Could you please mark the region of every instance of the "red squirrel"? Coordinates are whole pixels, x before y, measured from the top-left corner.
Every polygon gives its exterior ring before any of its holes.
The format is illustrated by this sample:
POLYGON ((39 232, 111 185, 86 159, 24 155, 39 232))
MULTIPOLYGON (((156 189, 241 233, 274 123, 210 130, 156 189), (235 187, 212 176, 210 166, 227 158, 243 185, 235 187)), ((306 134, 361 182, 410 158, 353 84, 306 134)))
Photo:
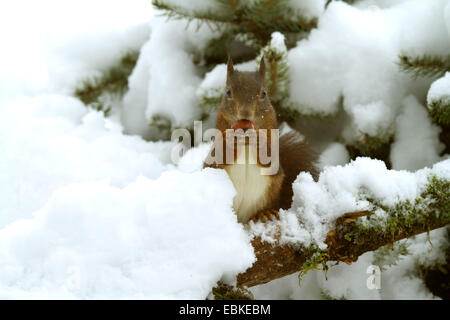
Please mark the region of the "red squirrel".
MULTIPOLYGON (((237 152, 234 153, 234 161, 205 161, 204 166, 224 169, 229 176, 235 188, 237 193, 233 201, 233 208, 240 222, 245 223, 251 220, 264 222, 275 217, 279 219, 278 209, 290 209, 293 193, 292 184, 300 172, 305 171, 309 172, 316 178, 317 172, 315 165, 316 157, 297 131, 293 130, 279 137, 279 165, 276 174, 262 175, 260 168, 268 166, 261 163, 259 158, 251 164, 247 148, 246 157, 243 161, 237 161, 237 152)), ((263 56, 260 63, 259 70, 255 72, 243 72, 235 70, 231 58, 228 58, 225 94, 219 107, 216 122, 216 128, 225 138, 227 129, 253 129, 259 137, 262 128, 269 130, 266 141, 270 146, 270 129, 278 129, 277 117, 268 95, 265 78, 266 69, 263 56)), ((229 151, 223 139, 223 160, 229 151)), ((262 146, 258 144, 256 148, 258 149, 262 146)), ((215 144, 219 141, 216 136, 215 144)))

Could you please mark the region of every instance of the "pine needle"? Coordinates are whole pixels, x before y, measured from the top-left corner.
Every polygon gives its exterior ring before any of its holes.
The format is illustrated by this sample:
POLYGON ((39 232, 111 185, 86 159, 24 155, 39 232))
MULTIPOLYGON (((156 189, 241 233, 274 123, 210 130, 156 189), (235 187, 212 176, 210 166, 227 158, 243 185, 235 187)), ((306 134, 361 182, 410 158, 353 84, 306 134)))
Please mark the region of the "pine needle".
POLYGON ((450 55, 446 56, 438 56, 425 54, 425 55, 417 57, 412 57, 402 53, 399 55, 399 59, 398 63, 397 63, 402 71, 411 74, 414 78, 423 77, 436 77, 441 76, 445 74, 445 72, 450 71, 450 55))

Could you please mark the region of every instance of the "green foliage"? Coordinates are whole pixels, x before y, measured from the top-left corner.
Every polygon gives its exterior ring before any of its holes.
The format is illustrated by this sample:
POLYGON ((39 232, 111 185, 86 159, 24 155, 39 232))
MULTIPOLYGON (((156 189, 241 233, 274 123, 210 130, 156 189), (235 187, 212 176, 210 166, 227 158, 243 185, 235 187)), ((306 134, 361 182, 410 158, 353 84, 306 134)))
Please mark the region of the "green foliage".
MULTIPOLYGON (((317 25, 317 18, 308 19, 304 17, 300 11, 289 6, 289 0, 257 0, 253 1, 235 0, 211 0, 211 7, 204 9, 191 9, 188 3, 184 5, 174 5, 162 0, 153 0, 152 2, 155 7, 162 10, 162 14, 171 19, 181 19, 186 21, 187 25, 196 24, 197 28, 204 24, 209 26, 211 30, 216 31, 216 36, 210 39, 204 50, 200 55, 194 57, 194 61, 206 71, 212 70, 217 64, 225 62, 230 54, 236 64, 257 58, 259 64, 259 60, 264 53, 267 66, 267 80, 269 87, 269 95, 281 121, 288 120, 293 120, 300 115, 286 103, 289 84, 287 57, 287 49, 273 46, 271 42, 272 34, 277 31, 283 34, 287 48, 293 47, 300 38, 317 25)), ((223 87, 218 88, 211 88, 198 94, 198 104, 204 114, 209 114, 217 109, 223 96, 223 87)), ((159 119, 153 119, 150 125, 156 128, 160 128, 159 119)), ((166 130, 166 123, 163 129, 166 130)))
POLYGON ((283 38, 283 43, 279 43, 281 39, 274 36, 276 34, 272 34, 272 39, 261 51, 257 57, 255 62, 259 63, 262 57, 264 56, 266 67, 266 83, 272 103, 278 105, 282 105, 284 100, 289 96, 289 77, 288 73, 289 69, 288 63, 287 50, 283 38))
POLYGON ((374 251, 373 258, 373 264, 378 265, 382 270, 386 270, 388 267, 392 266, 397 265, 402 258, 402 256, 406 256, 410 254, 408 250, 409 245, 407 241, 396 242, 392 247, 390 246, 384 246, 374 251))
POLYGON ((222 282, 218 282, 217 286, 213 287, 212 292, 213 295, 215 300, 252 300, 254 299, 252 294, 250 291, 243 288, 237 288, 230 285, 228 285, 222 282))
POLYGON ((418 57, 412 57, 403 53, 399 55, 399 60, 397 63, 401 71, 411 74, 414 78, 423 77, 436 77, 444 75, 446 71, 450 71, 450 55, 446 56, 435 56, 426 54, 422 56, 418 57))
POLYGON ((450 98, 445 99, 443 98, 441 99, 430 101, 432 102, 428 104, 428 110, 430 115, 434 122, 444 126, 450 126, 450 98))
POLYGON ((289 7, 287 0, 258 0, 254 1, 240 1, 240 13, 241 19, 246 24, 248 24, 248 29, 252 30, 262 39, 268 41, 272 33, 276 31, 284 33, 297 33, 303 31, 309 31, 317 26, 317 19, 315 18, 310 20, 306 19, 298 12, 289 7))
POLYGON ((283 122, 284 121, 288 123, 292 123, 293 122, 301 116, 300 112, 297 110, 291 107, 289 104, 285 105, 280 105, 276 103, 273 103, 273 105, 277 114, 277 118, 279 123, 283 122))
POLYGON ((313 245, 308 248, 301 248, 302 253, 306 255, 306 260, 299 275, 299 280, 310 270, 319 269, 319 265, 323 265, 323 271, 327 271, 327 262, 330 256, 338 255, 347 261, 355 261, 362 252, 374 250, 380 245, 392 240, 392 250, 385 246, 380 248, 374 252, 374 263, 381 267, 394 265, 398 263, 402 256, 409 254, 408 245, 405 241, 398 243, 394 248, 395 237, 400 235, 402 237, 450 223, 450 180, 441 178, 431 175, 423 192, 413 201, 400 201, 390 208, 367 196, 361 196, 361 200, 368 200, 372 205, 372 214, 367 216, 359 217, 355 223, 346 223, 337 225, 335 232, 340 238, 332 241, 339 241, 340 245, 323 250, 313 245))
MULTIPOLYGON (((439 56, 425 55, 418 57, 411 57, 403 53, 399 55, 399 60, 398 64, 401 70, 410 74, 415 78, 422 76, 435 77, 443 76, 446 72, 450 71, 450 55, 446 56, 439 56)), ((441 126, 444 131, 450 127, 450 97, 442 97, 428 102, 428 112, 433 121, 441 126)), ((440 136, 441 140, 446 146, 445 152, 448 152, 450 145, 449 135, 444 132, 440 136)))
POLYGON ((221 33, 209 40, 203 53, 203 61, 206 66, 211 67, 215 66, 217 64, 223 63, 227 61, 228 55, 232 55, 234 63, 241 63, 253 59, 260 49, 262 45, 252 32, 241 32, 232 27, 228 26, 221 31, 221 33))
POLYGON ((389 155, 390 153, 390 147, 393 140, 392 137, 377 137, 365 135, 362 139, 346 146, 349 153, 351 160, 361 156, 374 158, 382 160, 385 162, 388 168, 390 167, 389 155))
MULTIPOLYGON (((340 246, 333 250, 345 250, 339 253, 350 261, 355 261, 361 253, 370 250, 372 245, 374 251, 379 244, 383 244, 392 239, 393 244, 396 236, 400 235, 405 236, 412 234, 417 231, 429 230, 439 225, 450 224, 450 180, 441 178, 431 175, 423 192, 413 201, 400 201, 391 207, 386 206, 366 195, 361 194, 361 199, 369 201, 372 205, 372 214, 367 216, 359 217, 355 223, 338 224, 340 237, 350 245, 340 246)), ((300 245, 299 250, 305 255, 306 260, 299 275, 299 281, 310 270, 321 270, 327 271, 327 262, 332 254, 329 249, 320 249, 315 245, 305 248, 300 245)), ((404 256, 409 254, 407 242, 403 241, 396 244, 393 251, 387 247, 382 247, 374 252, 374 263, 381 267, 394 265, 404 256)))
POLYGON ((169 18, 186 20, 188 25, 195 22, 198 28, 203 24, 208 25, 212 30, 220 32, 218 37, 210 41, 206 49, 204 60, 207 64, 213 65, 226 60, 229 53, 236 63, 248 60, 255 56, 261 47, 265 46, 273 32, 278 31, 288 37, 288 47, 293 47, 299 38, 317 26, 317 18, 308 19, 304 17, 300 11, 290 7, 288 0, 256 0, 252 1, 238 0, 212 0, 217 6, 216 10, 209 9, 193 10, 184 7, 166 3, 162 0, 153 0, 152 2, 155 7, 162 10, 162 14, 169 18))
POLYGON ((203 22, 215 30, 223 30, 224 27, 233 26, 237 28, 236 30, 244 33, 251 32, 265 43, 269 40, 270 36, 274 31, 287 32, 293 32, 308 31, 317 26, 317 19, 307 19, 302 17, 301 13, 288 6, 288 0, 256 0, 252 1, 238 0, 214 0, 216 6, 216 10, 190 10, 183 7, 165 3, 163 0, 153 0, 152 3, 157 8, 163 10, 163 14, 170 18, 181 19, 185 19, 189 22, 196 22, 199 27, 203 22))
POLYGON ((235 16, 235 10, 232 4, 235 1, 229 1, 215 0, 217 6, 217 10, 210 10, 212 9, 192 11, 184 7, 165 3, 164 0, 152 0, 152 5, 158 9, 162 10, 162 14, 166 16, 170 19, 181 19, 186 20, 188 24, 195 22, 199 28, 203 23, 207 24, 211 29, 220 30, 224 26, 221 24, 233 23, 235 16))
POLYGON ((440 297, 445 300, 450 300, 450 228, 447 226, 447 242, 442 250, 445 252, 445 262, 437 264, 433 266, 420 266, 420 273, 422 278, 427 286, 433 294, 440 297))
POLYGON ((360 0, 327 0, 326 5, 325 4, 326 8, 332 1, 340 1, 345 2, 349 4, 352 4, 360 0))
POLYGON ((310 247, 302 250, 302 251, 308 258, 302 266, 302 268, 298 275, 299 285, 300 287, 301 283, 302 277, 306 275, 309 271, 314 270, 320 270, 324 271, 325 275, 328 269, 327 265, 328 257, 327 250, 323 250, 314 245, 310 247))
POLYGON ((205 93, 199 97, 199 106, 204 112, 208 114, 213 111, 217 109, 222 99, 224 90, 223 88, 213 88, 215 89, 210 89, 208 93, 205 93))
POLYGON ((157 132, 157 136, 155 133, 155 138, 166 140, 170 139, 171 134, 172 126, 171 120, 165 116, 160 114, 156 114, 154 115, 153 115, 150 121, 149 126, 157 132))
POLYGON ((429 183, 425 191, 422 195, 425 203, 428 202, 425 200, 430 200, 426 209, 434 211, 442 220, 446 222, 450 222, 450 180, 443 179, 433 176, 429 179, 429 183))
POLYGON ((366 243, 375 237, 395 236, 413 228, 429 228, 435 223, 450 223, 450 180, 436 177, 434 175, 429 177, 427 186, 420 196, 413 201, 401 201, 397 203, 392 207, 388 207, 372 199, 368 199, 373 206, 372 212, 381 212, 385 214, 373 214, 367 217, 361 217, 352 232, 352 238, 354 242, 363 241, 366 243))
POLYGON ((107 102, 107 96, 111 95, 120 97, 125 93, 128 88, 128 78, 132 71, 137 61, 139 53, 135 51, 131 51, 126 53, 120 60, 118 64, 111 67, 105 71, 100 76, 93 78, 84 80, 81 86, 75 90, 75 94, 83 103, 96 110, 101 110, 107 115, 110 111, 110 106, 107 102))

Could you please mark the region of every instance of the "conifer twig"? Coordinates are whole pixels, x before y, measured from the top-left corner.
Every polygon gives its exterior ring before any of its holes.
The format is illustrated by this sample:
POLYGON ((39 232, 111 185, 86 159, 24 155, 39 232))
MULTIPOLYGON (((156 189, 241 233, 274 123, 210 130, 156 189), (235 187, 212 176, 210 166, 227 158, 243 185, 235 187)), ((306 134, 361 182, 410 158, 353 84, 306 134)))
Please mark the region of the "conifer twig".
POLYGON ((267 2, 252 18, 256 17, 260 17, 266 10, 274 4, 277 0, 271 0, 267 2))
POLYGON ((444 75, 446 71, 450 71, 450 55, 446 56, 435 56, 426 54, 422 56, 416 57, 412 57, 402 53, 399 57, 398 65, 402 71, 412 74, 414 78, 422 77, 427 76, 431 77, 435 77, 444 75))

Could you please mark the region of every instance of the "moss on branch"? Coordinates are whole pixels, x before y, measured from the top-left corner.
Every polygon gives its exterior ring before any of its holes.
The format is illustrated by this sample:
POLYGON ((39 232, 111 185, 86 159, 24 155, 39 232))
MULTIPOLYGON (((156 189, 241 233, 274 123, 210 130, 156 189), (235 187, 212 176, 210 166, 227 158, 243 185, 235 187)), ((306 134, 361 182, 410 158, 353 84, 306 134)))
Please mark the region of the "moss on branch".
POLYGON ((428 106, 428 110, 430 115, 434 122, 439 124, 443 126, 450 126, 450 100, 448 99, 437 99, 439 100, 434 100, 429 103, 428 106))
POLYGON ((375 250, 383 245, 391 243, 395 241, 438 228, 450 223, 450 181, 432 176, 429 180, 427 187, 421 195, 413 201, 403 201, 398 203, 392 207, 385 206, 373 200, 371 201, 373 205, 372 214, 360 218, 356 223, 346 224, 337 224, 334 236, 328 239, 330 257, 338 260, 350 262, 355 261, 362 253, 375 250))

